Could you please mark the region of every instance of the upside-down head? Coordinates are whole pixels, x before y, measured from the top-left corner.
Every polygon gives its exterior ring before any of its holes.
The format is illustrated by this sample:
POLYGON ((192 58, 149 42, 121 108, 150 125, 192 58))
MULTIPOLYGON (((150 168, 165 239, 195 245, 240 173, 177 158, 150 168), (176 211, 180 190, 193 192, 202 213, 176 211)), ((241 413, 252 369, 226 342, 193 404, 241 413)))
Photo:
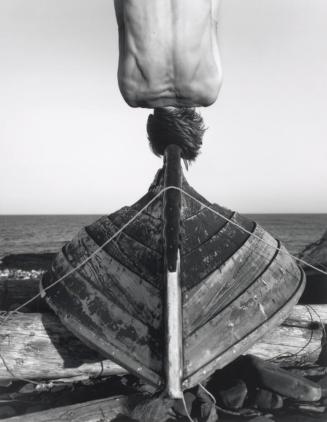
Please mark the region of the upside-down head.
POLYGON ((154 109, 154 113, 149 115, 147 123, 147 133, 151 148, 155 155, 160 156, 164 155, 165 148, 171 144, 177 144, 181 149, 181 157, 185 160, 190 161, 194 161, 198 154, 202 145, 202 141, 203 135, 206 129, 201 115, 196 112, 194 108, 179 108, 168 107, 164 108, 158 108, 154 109))

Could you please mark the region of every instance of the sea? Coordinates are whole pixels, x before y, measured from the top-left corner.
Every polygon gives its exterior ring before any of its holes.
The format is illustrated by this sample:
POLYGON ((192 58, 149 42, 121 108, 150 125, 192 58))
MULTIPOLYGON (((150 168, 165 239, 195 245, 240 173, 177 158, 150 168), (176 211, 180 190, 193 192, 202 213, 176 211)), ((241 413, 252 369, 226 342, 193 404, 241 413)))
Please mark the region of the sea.
MULTIPOLYGON (((101 216, 97 215, 0 215, 0 259, 9 254, 30 253, 55 252, 59 250, 64 243, 72 239, 82 227, 91 223, 101 216)), ((327 229, 327 214, 247 214, 245 215, 257 222, 276 238, 281 240, 288 249, 290 253, 297 254, 303 250, 307 245, 320 239, 323 234, 327 229)))

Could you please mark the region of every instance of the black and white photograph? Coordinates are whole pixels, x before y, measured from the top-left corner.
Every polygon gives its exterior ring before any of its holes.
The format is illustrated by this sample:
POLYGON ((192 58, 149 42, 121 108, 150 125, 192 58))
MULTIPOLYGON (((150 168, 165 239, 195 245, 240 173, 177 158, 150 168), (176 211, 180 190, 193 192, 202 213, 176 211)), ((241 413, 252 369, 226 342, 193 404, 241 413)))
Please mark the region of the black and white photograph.
POLYGON ((327 420, 327 6, 326 0, 0 0, 0 422, 323 422, 327 420))

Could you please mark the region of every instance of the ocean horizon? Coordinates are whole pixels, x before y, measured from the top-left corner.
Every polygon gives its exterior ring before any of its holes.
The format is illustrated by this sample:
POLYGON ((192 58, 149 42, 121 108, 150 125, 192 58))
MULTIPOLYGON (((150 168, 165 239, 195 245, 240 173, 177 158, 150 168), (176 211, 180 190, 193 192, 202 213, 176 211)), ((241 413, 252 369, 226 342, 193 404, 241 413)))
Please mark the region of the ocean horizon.
MULTIPOLYGON (((80 229, 98 219, 102 215, 98 214, 33 214, 26 215, 19 214, 13 214, 9 215, 0 215, 0 259, 9 254, 30 253, 56 252, 62 247, 64 243, 72 239, 80 229)), ((252 219, 262 226, 276 238, 280 240, 288 249, 290 253, 296 254, 302 251, 308 244, 319 240, 323 234, 327 229, 327 213, 275 213, 271 214, 267 213, 246 213, 244 215, 252 219)))

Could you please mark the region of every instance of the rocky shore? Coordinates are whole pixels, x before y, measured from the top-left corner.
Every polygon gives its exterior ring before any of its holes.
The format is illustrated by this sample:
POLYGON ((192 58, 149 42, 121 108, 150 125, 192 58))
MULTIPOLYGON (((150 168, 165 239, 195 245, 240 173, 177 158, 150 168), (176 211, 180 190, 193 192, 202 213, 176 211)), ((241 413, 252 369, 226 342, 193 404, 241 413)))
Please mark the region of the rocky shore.
POLYGON ((0 279, 16 279, 23 280, 34 279, 39 278, 41 274, 49 268, 53 259, 55 255, 54 253, 45 253, 33 254, 29 253, 27 254, 14 254, 8 255, 2 258, 0 262, 0 279))

